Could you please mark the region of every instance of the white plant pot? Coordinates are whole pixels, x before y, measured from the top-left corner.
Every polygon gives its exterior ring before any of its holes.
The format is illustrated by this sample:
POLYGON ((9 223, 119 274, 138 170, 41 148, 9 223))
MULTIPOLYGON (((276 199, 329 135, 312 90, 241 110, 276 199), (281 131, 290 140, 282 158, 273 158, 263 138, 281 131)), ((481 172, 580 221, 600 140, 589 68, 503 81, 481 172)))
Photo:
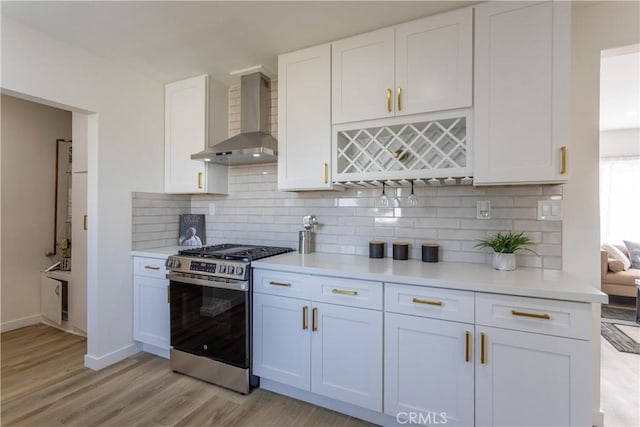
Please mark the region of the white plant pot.
POLYGON ((516 261, 515 254, 511 253, 500 253, 494 252, 493 256, 492 265, 495 269, 505 271, 511 271, 516 269, 516 261))

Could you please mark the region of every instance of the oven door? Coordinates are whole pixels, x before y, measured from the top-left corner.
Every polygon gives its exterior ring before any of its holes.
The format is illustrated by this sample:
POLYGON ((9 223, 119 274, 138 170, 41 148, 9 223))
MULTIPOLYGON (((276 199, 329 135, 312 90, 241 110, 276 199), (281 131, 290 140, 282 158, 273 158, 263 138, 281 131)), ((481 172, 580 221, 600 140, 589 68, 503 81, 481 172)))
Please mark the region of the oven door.
POLYGON ((221 282, 190 278, 183 278, 173 274, 167 274, 170 281, 170 311, 171 345, 174 349, 208 358, 242 368, 249 368, 249 335, 248 331, 250 307, 248 282, 233 281, 221 282))

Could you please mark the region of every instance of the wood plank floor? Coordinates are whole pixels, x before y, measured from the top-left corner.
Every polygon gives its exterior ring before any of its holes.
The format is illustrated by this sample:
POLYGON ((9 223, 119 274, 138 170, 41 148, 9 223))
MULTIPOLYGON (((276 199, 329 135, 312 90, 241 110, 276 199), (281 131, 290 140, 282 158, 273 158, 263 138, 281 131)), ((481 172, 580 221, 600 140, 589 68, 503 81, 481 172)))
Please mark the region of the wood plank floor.
POLYGON ((84 367, 83 358, 86 351, 86 339, 43 325, 37 325, 1 334, 1 353, 0 422, 2 426, 193 426, 362 426, 370 424, 335 412, 259 389, 246 396, 170 371, 168 360, 144 353, 140 353, 106 369, 96 372, 84 367))

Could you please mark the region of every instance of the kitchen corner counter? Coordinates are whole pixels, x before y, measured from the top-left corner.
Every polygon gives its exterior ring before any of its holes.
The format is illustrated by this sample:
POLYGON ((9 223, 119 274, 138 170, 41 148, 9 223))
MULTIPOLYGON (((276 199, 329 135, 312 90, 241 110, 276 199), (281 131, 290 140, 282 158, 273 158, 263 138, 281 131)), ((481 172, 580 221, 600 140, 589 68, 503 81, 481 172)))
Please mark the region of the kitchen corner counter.
POLYGON ((131 251, 131 255, 134 256, 153 258, 162 259, 166 259, 168 256, 177 254, 180 249, 180 246, 167 246, 169 247, 152 248, 148 249, 138 250, 131 251))
POLYGON ((563 271, 519 267, 516 271, 498 271, 487 265, 479 264, 446 262, 432 263, 425 263, 418 260, 399 261, 388 258, 380 259, 373 259, 363 256, 321 253, 306 254, 288 253, 253 262, 253 268, 283 271, 306 274, 330 276, 425 286, 503 294, 591 303, 608 303, 608 296, 599 290, 596 283, 587 283, 563 271))

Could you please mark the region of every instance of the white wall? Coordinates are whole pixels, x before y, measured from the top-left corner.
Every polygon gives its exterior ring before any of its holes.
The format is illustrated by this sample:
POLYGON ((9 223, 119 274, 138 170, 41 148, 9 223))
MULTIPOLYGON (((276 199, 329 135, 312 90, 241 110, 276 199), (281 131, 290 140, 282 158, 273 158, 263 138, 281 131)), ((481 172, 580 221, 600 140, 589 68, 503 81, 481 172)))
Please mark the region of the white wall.
POLYGON ((135 351, 132 336, 132 264, 129 254, 131 243, 131 191, 163 192, 164 138, 163 130, 164 112, 164 92, 163 85, 89 53, 48 37, 4 16, 2 20, 2 89, 50 103, 64 105, 74 110, 97 113, 98 129, 97 142, 90 138, 88 149, 88 210, 89 222, 88 265, 88 354, 84 361, 96 369, 135 351))
POLYGON ((56 139, 71 139, 71 113, 66 111, 3 95, 1 101, 2 128, 1 133, 3 154, 1 171, 2 249, 4 255, 1 259, 2 267, 1 290, 1 322, 3 331, 33 323, 38 323, 40 319, 40 270, 52 265, 52 259, 44 255, 52 249, 53 239, 56 139))
MULTIPOLYGON (((583 2, 574 5, 572 19, 572 126, 571 149, 569 156, 571 180, 564 186, 563 269, 596 286, 600 287, 599 241, 600 237, 599 228, 598 168, 599 156, 599 79, 601 50, 637 43, 640 29, 640 3, 636 2, 583 2)), ((594 412, 599 410, 600 366, 599 308, 594 313, 594 382, 593 386, 594 402, 594 412)))

